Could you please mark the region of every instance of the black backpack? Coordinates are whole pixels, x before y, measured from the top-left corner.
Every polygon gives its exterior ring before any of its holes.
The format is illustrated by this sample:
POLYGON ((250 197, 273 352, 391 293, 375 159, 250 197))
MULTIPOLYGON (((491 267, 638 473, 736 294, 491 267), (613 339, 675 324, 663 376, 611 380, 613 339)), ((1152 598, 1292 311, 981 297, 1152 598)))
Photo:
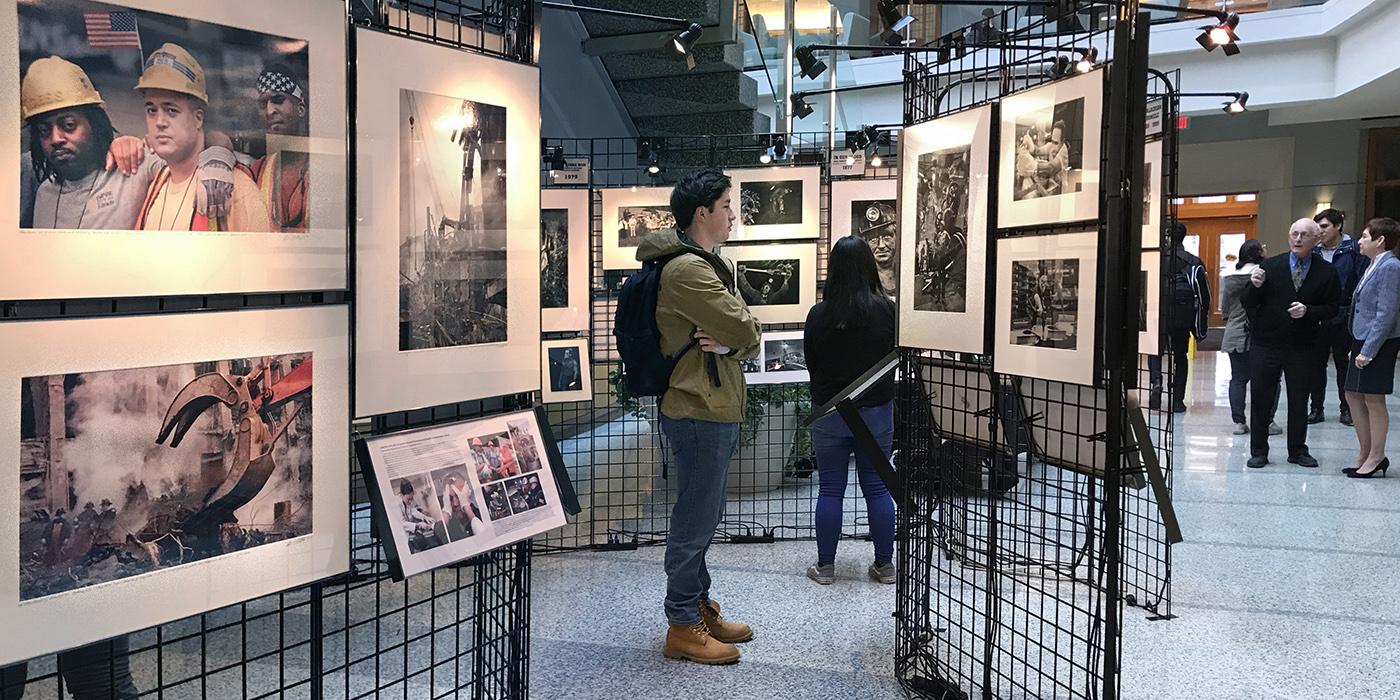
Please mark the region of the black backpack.
POLYGON ((1199 287, 1199 276, 1204 268, 1184 255, 1177 253, 1170 267, 1175 268, 1170 278, 1171 288, 1170 301, 1171 307, 1169 316, 1172 330, 1190 330, 1200 338, 1204 338, 1203 307, 1203 296, 1199 287))
POLYGON ((668 357, 662 353, 660 332, 656 322, 657 301, 663 267, 670 261, 689 252, 681 251, 645 262, 641 270, 631 275, 623 284, 614 318, 614 335, 621 360, 626 392, 634 397, 663 396, 669 387, 671 374, 681 357, 699 343, 693 339, 675 357, 668 357))

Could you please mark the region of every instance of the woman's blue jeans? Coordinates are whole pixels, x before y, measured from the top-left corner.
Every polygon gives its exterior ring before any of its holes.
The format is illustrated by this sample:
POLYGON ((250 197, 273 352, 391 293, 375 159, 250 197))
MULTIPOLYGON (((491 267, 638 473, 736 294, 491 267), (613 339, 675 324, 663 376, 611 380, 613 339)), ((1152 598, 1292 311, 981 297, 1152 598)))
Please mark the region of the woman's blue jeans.
MULTIPOLYGON (((818 547, 818 565, 833 564, 843 521, 843 501, 848 482, 850 456, 855 453, 859 485, 867 504, 870 531, 874 546, 875 561, 882 564, 892 562, 895 525, 895 509, 894 502, 873 463, 858 450, 852 433, 838 414, 832 413, 813 423, 811 430, 820 484, 815 516, 818 547)), ((893 401, 879 406, 859 409, 862 417, 887 458, 891 456, 893 437, 893 401)))

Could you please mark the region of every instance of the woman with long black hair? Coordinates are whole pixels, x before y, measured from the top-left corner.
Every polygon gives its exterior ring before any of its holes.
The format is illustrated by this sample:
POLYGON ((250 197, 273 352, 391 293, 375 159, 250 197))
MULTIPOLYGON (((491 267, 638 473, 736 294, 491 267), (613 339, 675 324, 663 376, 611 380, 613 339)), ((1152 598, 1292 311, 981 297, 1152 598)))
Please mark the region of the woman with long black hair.
MULTIPOLYGON (((895 304, 882 293, 876 261, 868 244, 861 237, 845 236, 831 250, 822 301, 812 308, 805 323, 804 346, 814 404, 823 404, 889 353, 895 346, 895 304)), ((834 559, 843 519, 842 509, 852 452, 856 454, 858 482, 867 503, 870 531, 874 546, 874 561, 866 573, 881 583, 894 584, 893 545, 896 513, 893 500, 871 461, 856 449, 855 439, 839 415, 832 413, 816 421, 811 428, 820 485, 815 515, 819 559, 806 574, 818 584, 830 585, 835 579, 834 559)), ((890 375, 852 399, 888 459, 892 451, 894 380, 890 375)))

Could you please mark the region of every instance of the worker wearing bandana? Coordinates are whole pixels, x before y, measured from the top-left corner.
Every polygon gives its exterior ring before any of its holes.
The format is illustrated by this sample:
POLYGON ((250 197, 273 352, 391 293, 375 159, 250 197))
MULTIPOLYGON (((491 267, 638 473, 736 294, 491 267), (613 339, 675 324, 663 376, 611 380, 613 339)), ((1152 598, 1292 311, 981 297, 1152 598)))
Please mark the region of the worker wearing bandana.
POLYGON ((307 123, 307 93, 304 78, 286 64, 274 63, 264 68, 257 80, 259 111, 264 120, 267 137, 267 154, 253 162, 251 169, 257 182, 260 194, 275 226, 286 232, 302 232, 308 229, 307 195, 308 159, 306 145, 307 123))

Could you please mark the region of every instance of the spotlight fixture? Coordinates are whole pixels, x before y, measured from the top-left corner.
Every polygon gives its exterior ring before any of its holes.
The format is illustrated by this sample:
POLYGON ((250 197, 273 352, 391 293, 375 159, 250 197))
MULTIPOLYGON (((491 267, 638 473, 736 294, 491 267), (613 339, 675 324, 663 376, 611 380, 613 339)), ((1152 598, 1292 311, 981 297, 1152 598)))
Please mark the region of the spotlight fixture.
POLYGON ((806 102, 804 93, 794 93, 791 97, 791 111, 793 116, 798 119, 802 119, 813 113, 813 108, 806 102))
POLYGON ((870 141, 863 128, 857 130, 846 132, 846 145, 852 154, 862 151, 869 145, 870 141))
POLYGON ((1203 26, 1196 40, 1206 51, 1213 51, 1218 45, 1228 57, 1241 53, 1238 43, 1239 38, 1235 31, 1240 21, 1239 14, 1229 12, 1219 24, 1203 26))
POLYGON ((654 177, 659 175, 662 171, 662 168, 657 161, 654 160, 650 163, 649 163, 646 169, 647 174, 654 177))
POLYGON ((773 152, 774 159, 779 161, 786 160, 788 156, 788 149, 785 138, 784 136, 777 136, 775 141, 771 148, 773 152))
POLYGON ((818 77, 827 70, 827 65, 815 56, 814 51, 810 46, 803 46, 798 48, 794 51, 794 55, 800 66, 800 75, 805 78, 814 79, 818 77))
POLYGON ((636 150, 637 162, 640 164, 647 164, 655 160, 653 153, 652 145, 649 140, 640 140, 636 150))
POLYGON ((1090 72, 1095 66, 1098 56, 1098 49, 1092 47, 1087 49, 1079 49, 1080 57, 1075 63, 1075 70, 1081 74, 1090 72))
POLYGON ((1053 79, 1062 78, 1069 74, 1074 67, 1074 62, 1071 61, 1069 57, 1062 55, 1058 55, 1051 59, 1047 59, 1045 70, 1049 77, 1053 79))
POLYGON ((759 157, 759 162, 762 164, 768 164, 772 162, 772 156, 770 153, 771 148, 764 151, 759 157))
POLYGON ((787 160, 791 157, 791 152, 786 142, 785 136, 781 135, 770 135, 769 140, 769 145, 764 153, 760 155, 759 161, 764 164, 768 164, 774 162, 782 162, 787 160))
POLYGON ((855 165, 856 161, 855 157, 854 152, 846 154, 844 162, 847 167, 851 167, 855 165))
POLYGON ((881 157, 877 153, 873 156, 869 162, 872 167, 880 167, 883 165, 883 161, 881 157))
POLYGON ((565 169, 567 165, 564 156, 564 150, 562 145, 556 145, 554 146, 546 146, 543 150, 543 159, 551 171, 556 171, 565 169))
POLYGON ((678 55, 685 56, 690 56, 695 45, 701 37, 703 29, 699 23, 692 22, 689 27, 675 34, 672 39, 672 48, 678 55))
POLYGON ((1233 101, 1225 103, 1221 110, 1229 114, 1237 114, 1247 111, 1246 106, 1249 96, 1249 92, 1239 92, 1233 101))
POLYGON ((898 3, 893 0, 880 0, 878 4, 878 12, 888 31, 897 33, 913 22, 915 18, 898 10, 898 3))

